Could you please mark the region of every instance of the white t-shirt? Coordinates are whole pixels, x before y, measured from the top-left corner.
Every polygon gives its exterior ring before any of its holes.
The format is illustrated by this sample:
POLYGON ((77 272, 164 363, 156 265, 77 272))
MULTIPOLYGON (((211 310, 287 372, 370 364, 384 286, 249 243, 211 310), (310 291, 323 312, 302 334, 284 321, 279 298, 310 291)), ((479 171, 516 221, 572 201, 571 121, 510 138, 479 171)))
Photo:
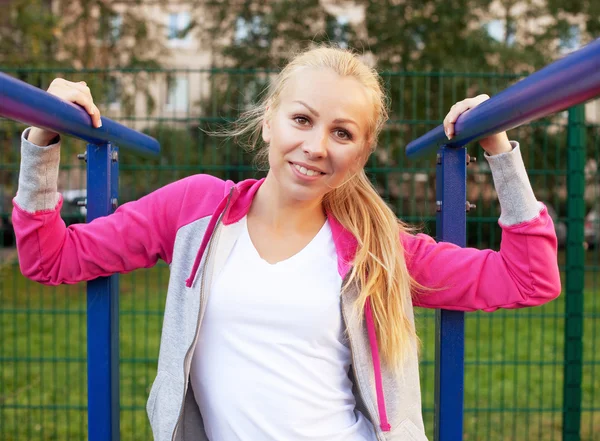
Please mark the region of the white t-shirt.
POLYGON ((202 413, 207 436, 212 441, 297 441, 310 440, 333 441, 374 441, 375 437, 373 426, 355 407, 352 385, 348 377, 351 356, 341 317, 340 292, 342 281, 337 269, 337 255, 328 221, 307 246, 289 259, 271 265, 261 258, 251 241, 244 218, 244 228, 220 274, 214 278, 191 367, 191 380, 196 400, 202 413))

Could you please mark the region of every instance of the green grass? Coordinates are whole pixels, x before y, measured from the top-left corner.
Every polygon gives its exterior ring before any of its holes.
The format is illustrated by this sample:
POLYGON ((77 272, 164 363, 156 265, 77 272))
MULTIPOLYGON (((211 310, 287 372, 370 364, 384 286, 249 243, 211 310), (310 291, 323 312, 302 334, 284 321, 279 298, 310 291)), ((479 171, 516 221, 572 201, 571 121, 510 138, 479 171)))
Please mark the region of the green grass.
MULTIPOLYGON (((24 279, 14 265, 6 265, 0 273, 0 440, 81 440, 87 437, 87 405, 85 285, 46 287, 24 279)), ((468 314, 466 326, 465 440, 560 440, 563 408, 564 296, 539 308, 468 314)), ((155 268, 120 276, 121 440, 149 440, 151 435, 145 412, 145 404, 156 369, 160 331, 168 276, 168 267, 160 265, 155 268)), ((584 331, 584 366, 582 440, 600 440, 600 358, 595 352, 600 348, 600 302, 597 298, 599 285, 595 273, 589 272, 586 284, 584 331)), ((434 368, 434 320, 432 311, 418 310, 418 332, 423 342, 421 373, 424 412, 428 435, 432 435, 434 368)))

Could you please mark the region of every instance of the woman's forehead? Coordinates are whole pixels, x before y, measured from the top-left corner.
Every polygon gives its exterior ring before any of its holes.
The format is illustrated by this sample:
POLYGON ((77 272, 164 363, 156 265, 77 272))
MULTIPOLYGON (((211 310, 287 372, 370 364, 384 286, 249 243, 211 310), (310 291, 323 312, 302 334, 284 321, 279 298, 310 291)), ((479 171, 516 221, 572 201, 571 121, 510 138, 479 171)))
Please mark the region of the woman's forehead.
POLYGON ((370 119, 371 114, 374 110, 373 104, 369 98, 368 90, 355 78, 348 76, 343 77, 331 70, 304 69, 293 75, 283 89, 280 97, 281 103, 287 106, 305 104, 312 109, 329 113, 344 114, 335 116, 335 118, 343 117, 357 119, 366 121, 370 119))

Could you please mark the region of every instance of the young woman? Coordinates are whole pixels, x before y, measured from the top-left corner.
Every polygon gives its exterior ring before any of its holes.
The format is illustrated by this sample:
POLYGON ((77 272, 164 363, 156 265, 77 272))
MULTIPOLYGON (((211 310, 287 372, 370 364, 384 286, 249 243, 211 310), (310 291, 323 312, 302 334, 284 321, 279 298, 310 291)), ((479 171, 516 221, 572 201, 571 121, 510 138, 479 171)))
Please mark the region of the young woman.
MULTIPOLYGON (((460 248, 422 235, 410 234, 372 187, 363 169, 387 118, 386 103, 379 76, 348 51, 325 47, 310 50, 294 58, 277 77, 264 100, 242 117, 233 135, 250 135, 254 147, 262 143, 269 167, 267 178, 236 183, 205 175, 191 176, 164 187, 139 200, 121 206, 113 215, 67 229, 60 218, 61 198, 56 185, 59 162, 59 141, 57 134, 34 128, 24 131, 20 179, 13 215, 22 274, 46 284, 72 283, 153 265, 162 258, 171 268, 157 375, 146 406, 156 440, 208 440, 213 441, 262 440, 426 441, 422 418, 413 305, 468 311, 535 306, 557 297, 560 291, 554 227, 545 207, 534 198, 517 144, 502 133, 480 141, 491 167, 501 207, 502 244, 500 252, 460 248)), ((101 117, 85 84, 56 79, 48 92, 86 107, 97 127, 101 117)), ((444 120, 446 132, 451 138, 456 117, 488 98, 481 96, 456 103, 444 120)))

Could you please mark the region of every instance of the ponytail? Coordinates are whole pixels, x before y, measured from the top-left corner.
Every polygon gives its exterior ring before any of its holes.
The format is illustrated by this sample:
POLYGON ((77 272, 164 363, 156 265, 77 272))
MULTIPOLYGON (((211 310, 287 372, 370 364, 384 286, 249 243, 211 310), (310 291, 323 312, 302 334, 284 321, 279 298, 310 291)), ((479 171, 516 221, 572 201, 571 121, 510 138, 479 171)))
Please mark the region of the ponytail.
POLYGON ((362 169, 352 180, 327 194, 323 201, 325 210, 329 213, 356 238, 358 244, 350 277, 343 289, 356 281, 361 288, 355 309, 357 317, 361 319, 366 301, 369 297, 376 326, 378 344, 384 361, 393 366, 402 363, 406 351, 417 339, 415 328, 407 313, 412 303, 411 293, 416 284, 409 275, 400 238, 400 235, 409 231, 408 227, 398 220, 394 213, 376 191, 362 169))

